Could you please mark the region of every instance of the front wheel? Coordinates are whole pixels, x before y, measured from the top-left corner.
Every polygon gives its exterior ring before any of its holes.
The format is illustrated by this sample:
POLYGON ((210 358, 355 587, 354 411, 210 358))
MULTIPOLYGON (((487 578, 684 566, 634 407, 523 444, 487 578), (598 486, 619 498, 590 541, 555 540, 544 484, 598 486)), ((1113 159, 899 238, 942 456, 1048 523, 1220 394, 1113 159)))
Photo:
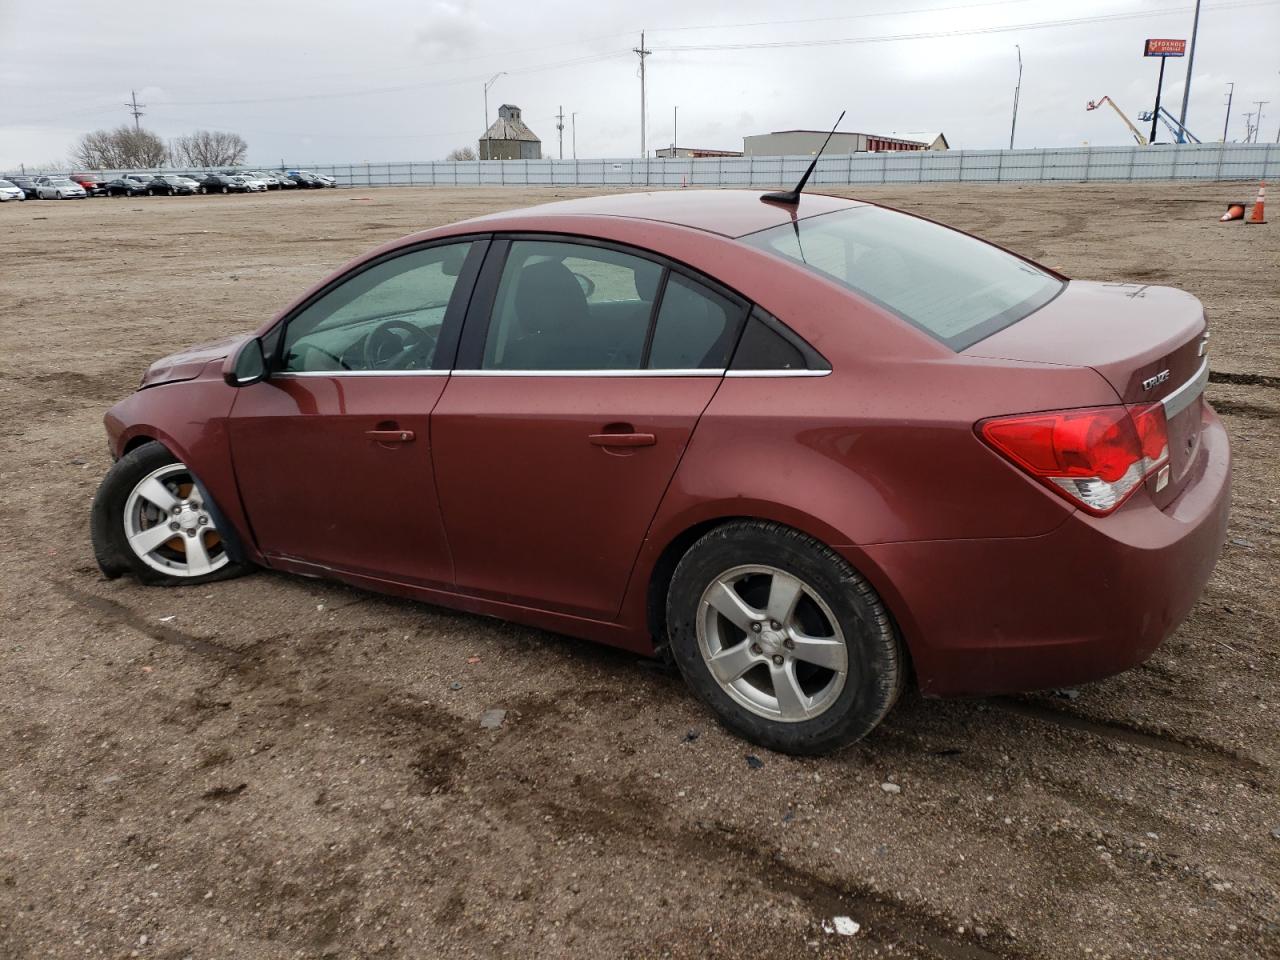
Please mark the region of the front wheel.
POLYGON ((225 195, 229 193, 229 189, 226 185, 221 188, 221 193, 225 195))
POLYGON ((695 543, 678 563, 668 592, 667 617, 671 654, 687 683, 729 729, 764 747, 796 755, 821 753, 862 738, 878 725, 899 697, 907 677, 906 655, 887 611, 871 585, 831 548, 793 529, 765 521, 740 521, 718 526, 695 543))
POLYGON ((247 572, 246 566, 231 559, 214 516, 192 471, 160 444, 151 441, 126 454, 110 469, 98 489, 91 513, 91 533, 95 557, 104 575, 113 578, 131 572, 143 583, 162 585, 195 584, 227 579, 247 572))

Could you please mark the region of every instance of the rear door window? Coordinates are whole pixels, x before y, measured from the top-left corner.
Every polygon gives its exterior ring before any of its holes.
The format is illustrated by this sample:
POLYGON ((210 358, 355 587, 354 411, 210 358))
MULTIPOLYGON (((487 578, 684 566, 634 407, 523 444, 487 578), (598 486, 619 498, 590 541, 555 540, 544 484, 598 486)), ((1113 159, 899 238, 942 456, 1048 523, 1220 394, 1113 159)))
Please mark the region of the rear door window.
POLYGON ((647 367, 651 369, 724 369, 738 333, 745 308, 699 283, 679 274, 671 273, 664 289, 651 343, 647 367))
POLYGON ((591 370, 638 370, 641 366, 654 303, 665 271, 659 263, 612 249, 560 241, 516 240, 511 243, 499 285, 484 350, 482 369, 520 371, 591 370))

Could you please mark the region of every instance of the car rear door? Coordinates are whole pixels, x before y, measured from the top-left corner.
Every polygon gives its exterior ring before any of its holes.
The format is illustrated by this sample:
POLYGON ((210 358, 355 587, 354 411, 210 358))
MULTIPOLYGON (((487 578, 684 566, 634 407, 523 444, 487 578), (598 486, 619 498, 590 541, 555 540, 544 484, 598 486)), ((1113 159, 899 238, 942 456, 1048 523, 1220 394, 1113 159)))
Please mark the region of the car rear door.
POLYGON ((234 466, 243 502, 260 549, 267 557, 408 584, 443 587, 452 585, 452 566, 435 490, 430 415, 446 384, 461 322, 487 241, 479 239, 433 244, 382 258, 360 267, 325 290, 285 321, 268 379, 238 390, 229 423, 234 466))
POLYGON ((542 236, 498 238, 491 249, 467 318, 458 364, 432 416, 437 484, 460 592, 606 621, 616 616, 641 542, 700 417, 722 381, 726 360, 741 330, 747 304, 652 255, 579 239, 542 236))

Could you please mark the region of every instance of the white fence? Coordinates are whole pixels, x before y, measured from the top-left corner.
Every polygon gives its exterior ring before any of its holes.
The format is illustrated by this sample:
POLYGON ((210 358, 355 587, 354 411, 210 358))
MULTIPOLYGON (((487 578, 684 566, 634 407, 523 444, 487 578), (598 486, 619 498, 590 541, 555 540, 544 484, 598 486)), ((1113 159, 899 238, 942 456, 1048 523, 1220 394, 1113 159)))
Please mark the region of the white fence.
MULTIPOLYGON (((1280 144, 1170 145, 1021 150, 972 150, 889 152, 826 156, 820 159, 810 183, 814 185, 842 185, 932 182, 1050 182, 1192 180, 1256 180, 1280 178, 1280 144)), ((300 165, 288 169, 305 169, 335 177, 340 185, 363 187, 410 185, 431 186, 571 185, 764 187, 794 185, 812 157, 755 157, 589 160, 438 161, 300 165)))
MULTIPOLYGON (((1274 180, 1280 177, 1280 144, 1163 144, 1152 146, 1085 147, 1056 149, 887 152, 822 156, 810 182, 814 186, 935 182, 967 182, 974 183, 1208 180, 1274 180)), ((416 161, 351 164, 308 163, 285 166, 285 170, 302 169, 333 176, 340 186, 363 187, 398 186, 655 186, 770 187, 794 185, 812 158, 807 156, 783 157, 752 157, 589 160, 416 161)))

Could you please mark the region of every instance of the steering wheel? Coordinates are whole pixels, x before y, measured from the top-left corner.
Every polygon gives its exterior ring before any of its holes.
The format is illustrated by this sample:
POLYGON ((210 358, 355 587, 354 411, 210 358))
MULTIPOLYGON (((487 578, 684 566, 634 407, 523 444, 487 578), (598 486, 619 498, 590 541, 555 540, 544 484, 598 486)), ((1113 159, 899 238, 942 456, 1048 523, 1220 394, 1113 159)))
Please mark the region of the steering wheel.
POLYGON ((415 361, 426 356, 435 339, 428 331, 405 320, 391 319, 378 325, 365 338, 363 349, 365 368, 370 370, 409 369, 415 361))

